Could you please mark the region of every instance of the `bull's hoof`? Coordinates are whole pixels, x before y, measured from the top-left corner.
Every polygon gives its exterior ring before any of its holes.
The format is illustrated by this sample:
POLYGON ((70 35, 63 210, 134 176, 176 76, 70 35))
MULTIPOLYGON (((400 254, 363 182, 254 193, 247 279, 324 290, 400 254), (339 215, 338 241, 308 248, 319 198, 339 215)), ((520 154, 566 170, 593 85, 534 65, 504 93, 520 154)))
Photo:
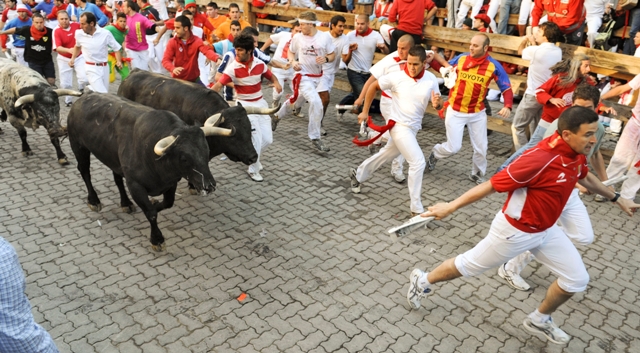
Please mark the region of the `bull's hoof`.
POLYGON ((58 163, 63 166, 65 165, 69 165, 69 161, 68 161, 67 157, 63 157, 63 158, 58 159, 58 163))
POLYGON ((102 206, 99 202, 97 205, 93 205, 89 203, 87 203, 87 204, 91 210, 96 212, 100 212, 102 208, 102 206))
POLYGON ((133 213, 137 210, 136 209, 135 205, 131 204, 133 205, 127 206, 122 207, 123 212, 128 213, 133 213))
POLYGON ((152 205, 155 205, 160 203, 162 202, 158 200, 153 198, 150 198, 150 201, 152 205))
POLYGON ((166 246, 165 243, 160 243, 162 244, 154 245, 152 243, 152 249, 157 252, 162 252, 166 250, 166 246))
POLYGON ((189 188, 189 193, 192 195, 197 195, 200 193, 194 188, 189 188))
POLYGON ((22 154, 25 158, 26 157, 33 155, 33 153, 30 149, 29 151, 23 151, 22 154))

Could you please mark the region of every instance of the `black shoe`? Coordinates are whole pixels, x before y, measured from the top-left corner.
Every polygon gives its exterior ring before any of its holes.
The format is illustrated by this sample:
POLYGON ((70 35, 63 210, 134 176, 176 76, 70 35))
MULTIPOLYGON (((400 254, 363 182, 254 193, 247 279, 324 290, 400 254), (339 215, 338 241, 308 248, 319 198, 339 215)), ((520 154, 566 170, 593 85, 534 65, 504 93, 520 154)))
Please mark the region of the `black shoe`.
POLYGON ((436 168, 435 167, 438 160, 435 156, 433 151, 431 153, 428 158, 427 163, 427 167, 428 171, 432 171, 436 168))

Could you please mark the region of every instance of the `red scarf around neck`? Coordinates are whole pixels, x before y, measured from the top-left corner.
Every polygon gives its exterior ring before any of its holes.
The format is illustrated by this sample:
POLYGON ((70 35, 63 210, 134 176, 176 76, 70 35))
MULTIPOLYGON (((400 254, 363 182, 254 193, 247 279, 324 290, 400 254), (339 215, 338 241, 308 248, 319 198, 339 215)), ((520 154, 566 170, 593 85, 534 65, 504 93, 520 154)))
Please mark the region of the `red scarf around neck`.
POLYGON ((367 31, 366 30, 364 34, 360 34, 356 29, 356 37, 359 36, 364 36, 362 37, 368 36, 371 32, 372 34, 373 29, 372 28, 368 28, 367 31))
POLYGON ((46 28, 42 30, 44 31, 39 31, 34 27, 36 26, 31 26, 30 28, 30 32, 31 36, 35 41, 39 41, 41 38, 47 34, 46 28))
POLYGON ((411 75, 408 70, 408 65, 405 65, 404 67, 404 71, 407 75, 408 76, 414 79, 416 82, 422 78, 425 72, 424 68, 417 76, 413 77, 411 75))
POLYGON ((463 65, 463 69, 466 70, 477 66, 481 64, 487 59, 489 55, 488 50, 482 57, 478 58, 474 58, 470 55, 467 56, 463 65))
POLYGON ((118 24, 114 22, 112 25, 118 30, 121 32, 125 33, 126 32, 126 28, 121 28, 118 24))

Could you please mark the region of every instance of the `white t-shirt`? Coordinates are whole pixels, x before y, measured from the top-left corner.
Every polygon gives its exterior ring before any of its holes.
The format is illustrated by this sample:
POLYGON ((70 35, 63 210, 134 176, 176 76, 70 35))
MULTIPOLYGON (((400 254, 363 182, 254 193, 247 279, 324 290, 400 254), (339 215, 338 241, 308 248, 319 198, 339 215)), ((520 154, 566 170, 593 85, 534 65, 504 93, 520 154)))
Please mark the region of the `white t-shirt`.
POLYGON ((292 36, 291 32, 283 31, 272 35, 271 34, 270 38, 277 46, 276 50, 272 59, 285 64, 288 62, 288 52, 290 47, 292 36))
POLYGON ((327 74, 334 75, 339 69, 340 63, 342 62, 340 53, 342 52, 344 46, 347 45, 347 37, 344 35, 338 36, 340 37, 334 38, 330 33, 329 35, 335 47, 335 51, 336 55, 334 61, 327 63, 323 64, 323 71, 325 75, 327 74))
MULTIPOLYGON (((399 63, 405 63, 405 60, 398 61, 395 59, 399 58, 397 51, 386 56, 374 65, 369 70, 373 77, 377 79, 392 72, 397 72, 402 70, 404 68, 399 63)), ((382 96, 389 98, 391 97, 391 92, 388 90, 384 90, 382 96)))
POLYGON ((534 95, 537 88, 550 79, 552 75, 550 68, 557 63, 562 60, 562 50, 553 43, 546 42, 539 45, 526 47, 523 51, 522 55, 522 59, 530 61, 529 69, 527 79, 527 88, 524 94, 534 95))
POLYGON ((434 92, 439 95, 440 93, 436 77, 432 73, 425 71, 422 77, 417 80, 411 77, 403 71, 399 72, 393 72, 383 76, 377 80, 381 90, 390 91, 392 98, 392 115, 390 118, 398 123, 420 131, 425 111, 431 99, 431 93, 434 92))
POLYGON ((350 32, 346 36, 348 45, 343 47, 342 54, 349 54, 349 45, 356 43, 358 44, 358 48, 352 52, 352 56, 347 68, 353 70, 363 72, 368 72, 372 65, 373 60, 377 44, 384 44, 384 40, 378 31, 373 31, 369 34, 365 36, 357 35, 357 31, 355 30, 350 32))
POLYGON ((119 51, 121 47, 109 31, 99 27, 97 27, 93 35, 86 34, 82 29, 76 30, 75 35, 76 43, 76 47, 82 47, 82 52, 87 62, 100 63, 108 62, 108 50, 115 51, 119 51))
POLYGON ((301 71, 298 73, 317 75, 322 72, 322 65, 316 63, 316 57, 323 57, 335 52, 335 48, 331 39, 331 35, 327 33, 318 30, 314 36, 306 36, 300 32, 294 35, 291 43, 290 50, 297 54, 298 60, 302 67, 301 71))

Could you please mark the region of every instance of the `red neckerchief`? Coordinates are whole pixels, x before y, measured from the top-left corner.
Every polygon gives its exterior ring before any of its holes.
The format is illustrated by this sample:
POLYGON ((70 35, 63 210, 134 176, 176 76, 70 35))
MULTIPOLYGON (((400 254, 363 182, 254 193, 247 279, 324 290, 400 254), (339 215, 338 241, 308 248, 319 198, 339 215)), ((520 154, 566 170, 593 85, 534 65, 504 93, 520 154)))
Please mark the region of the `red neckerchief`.
POLYGON ((234 39, 234 38, 232 34, 229 34, 227 39, 231 42, 233 43, 234 39))
POLYGON ((236 55, 236 61, 246 66, 248 70, 250 68, 253 60, 253 53, 251 53, 251 55, 248 61, 244 62, 240 61, 236 55))
POLYGON ((469 54, 465 60, 464 64, 463 65, 463 70, 467 70, 471 68, 475 67, 481 64, 488 58, 489 54, 488 51, 485 55, 479 58, 474 58, 469 54))
POLYGON ((360 34, 357 30, 356 33, 356 37, 359 36, 364 36, 362 37, 368 36, 371 32, 372 34, 373 29, 372 28, 368 28, 367 31, 366 30, 364 34, 360 34))
POLYGON ((126 28, 123 28, 119 27, 119 25, 118 24, 114 22, 114 23, 111 24, 118 30, 124 33, 126 32, 126 28))
POLYGON ((397 57, 393 57, 393 59, 397 62, 403 61, 402 60, 398 55, 397 57))
POLYGON ((416 77, 412 77, 409 72, 408 69, 408 65, 405 65, 404 69, 403 70, 407 75, 408 76, 414 79, 416 82, 423 77, 425 70, 423 69, 416 77))
POLYGON ((39 41, 43 36, 47 34, 46 28, 42 30, 44 31, 39 31, 34 27, 36 26, 31 26, 30 28, 30 32, 31 36, 35 41, 39 41))

